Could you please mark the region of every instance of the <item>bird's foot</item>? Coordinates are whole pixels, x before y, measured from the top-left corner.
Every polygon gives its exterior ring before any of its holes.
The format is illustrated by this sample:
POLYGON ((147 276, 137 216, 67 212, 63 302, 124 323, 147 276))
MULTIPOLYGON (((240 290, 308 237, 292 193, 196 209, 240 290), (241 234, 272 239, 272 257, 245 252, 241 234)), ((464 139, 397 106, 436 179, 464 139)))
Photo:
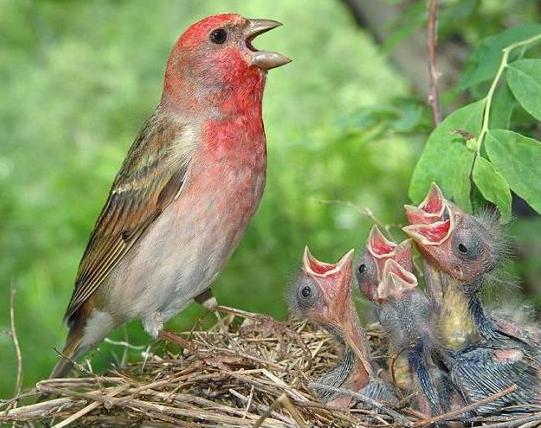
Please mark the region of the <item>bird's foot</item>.
POLYGON ((205 308, 210 311, 215 311, 215 310, 218 305, 217 301, 210 288, 209 288, 194 298, 194 301, 201 305, 205 308))
POLYGON ((152 315, 142 320, 143 326, 145 330, 148 334, 154 338, 157 338, 159 334, 163 327, 163 316, 161 312, 154 312, 152 315))
POLYGON ((228 330, 226 326, 220 313, 216 310, 218 306, 217 301, 210 288, 209 288, 194 298, 194 301, 201 305, 209 311, 214 313, 217 319, 219 328, 222 333, 227 334, 228 330))

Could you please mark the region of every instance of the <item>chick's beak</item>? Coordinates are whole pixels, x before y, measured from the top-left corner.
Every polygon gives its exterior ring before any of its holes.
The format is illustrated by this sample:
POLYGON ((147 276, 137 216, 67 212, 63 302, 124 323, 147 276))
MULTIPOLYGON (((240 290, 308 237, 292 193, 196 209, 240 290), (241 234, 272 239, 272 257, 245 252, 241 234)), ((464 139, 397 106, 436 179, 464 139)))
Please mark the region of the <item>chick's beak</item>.
POLYGON ((289 58, 279 53, 268 51, 259 51, 253 47, 252 42, 257 36, 282 25, 280 22, 268 19, 248 19, 244 32, 246 39, 246 46, 252 51, 251 58, 251 64, 263 70, 269 70, 286 64, 292 61, 289 58))

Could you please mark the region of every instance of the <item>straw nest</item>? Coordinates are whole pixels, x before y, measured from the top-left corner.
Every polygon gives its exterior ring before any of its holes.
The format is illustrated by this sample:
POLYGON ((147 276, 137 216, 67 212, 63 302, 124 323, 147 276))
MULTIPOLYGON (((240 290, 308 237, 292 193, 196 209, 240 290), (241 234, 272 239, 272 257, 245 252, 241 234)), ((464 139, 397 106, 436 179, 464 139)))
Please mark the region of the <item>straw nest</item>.
MULTIPOLYGON (((231 308, 219 307, 224 320, 207 331, 197 326, 190 332, 161 334, 161 339, 167 344, 162 355, 150 352, 143 355, 142 361, 103 374, 85 373, 76 378, 40 381, 34 390, 0 404, 0 426, 9 422, 13 426, 74 426, 217 427, 372 427, 376 426, 415 427, 431 426, 436 422, 457 420, 466 408, 441 416, 429 418, 410 408, 408 396, 394 409, 352 393, 354 399, 372 405, 372 410, 354 408, 342 409, 328 406, 320 402, 312 392, 311 385, 320 375, 337 363, 340 357, 337 346, 328 334, 305 323, 294 320, 281 322, 264 315, 249 313, 231 308), (49 394, 38 403, 23 405, 33 395, 49 394)), ((498 416, 479 420, 484 427, 528 427, 541 425, 541 408, 539 413, 522 414, 512 417, 498 416)), ((374 350, 385 349, 385 340, 376 325, 367 330, 374 350)), ((481 403, 466 406, 472 408, 481 403)))

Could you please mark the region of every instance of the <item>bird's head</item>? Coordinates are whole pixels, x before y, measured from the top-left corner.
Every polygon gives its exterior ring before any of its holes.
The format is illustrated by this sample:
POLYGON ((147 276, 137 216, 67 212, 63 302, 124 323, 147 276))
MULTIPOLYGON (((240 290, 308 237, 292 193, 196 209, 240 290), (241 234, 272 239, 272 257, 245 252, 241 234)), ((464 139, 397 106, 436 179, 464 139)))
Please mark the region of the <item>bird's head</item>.
POLYGON ((300 272, 290 291, 290 307, 294 313, 303 317, 324 327, 341 341, 351 348, 360 361, 359 372, 364 381, 366 376, 372 375, 372 368, 370 362, 370 355, 367 342, 359 323, 358 316, 353 303, 352 292, 352 266, 354 250, 350 250, 335 264, 322 262, 316 259, 306 246, 304 253, 300 272))
POLYGON ((266 71, 290 62, 289 58, 274 52, 257 50, 252 43, 257 36, 281 25, 278 21, 263 19, 248 19, 236 14, 222 14, 207 17, 192 25, 180 36, 172 50, 167 64, 164 94, 179 98, 183 95, 180 91, 196 99, 230 90, 235 90, 248 93, 255 87, 262 90, 262 84, 266 71))
POLYGON ((487 212, 477 216, 466 213, 458 207, 450 202, 443 199, 444 203, 439 218, 434 217, 432 222, 414 223, 402 228, 416 243, 421 253, 430 260, 441 270, 457 280, 465 284, 471 284, 493 270, 501 260, 505 252, 505 247, 497 219, 493 213, 487 212))
POLYGON ((359 287, 364 296, 371 301, 378 301, 377 292, 378 285, 382 279, 384 267, 387 260, 392 259, 401 265, 407 270, 411 271, 413 268, 412 263, 411 244, 411 240, 406 240, 399 244, 394 243, 386 238, 376 225, 374 225, 369 235, 365 251, 358 263, 356 271, 356 276, 359 287))
POLYGON ((407 270, 397 262, 391 258, 386 261, 385 264, 382 275, 382 280, 378 283, 377 292, 378 300, 383 303, 391 301, 397 301, 401 300, 413 290, 417 288, 418 283, 416 277, 411 271, 407 270))
POLYGON ((322 262, 316 259, 311 253, 308 247, 305 248, 300 272, 292 288, 292 295, 290 301, 292 309, 298 314, 309 320, 324 326, 336 332, 341 331, 344 320, 351 316, 349 312, 353 309, 351 291, 352 287, 352 270, 353 250, 349 251, 335 264, 322 262))

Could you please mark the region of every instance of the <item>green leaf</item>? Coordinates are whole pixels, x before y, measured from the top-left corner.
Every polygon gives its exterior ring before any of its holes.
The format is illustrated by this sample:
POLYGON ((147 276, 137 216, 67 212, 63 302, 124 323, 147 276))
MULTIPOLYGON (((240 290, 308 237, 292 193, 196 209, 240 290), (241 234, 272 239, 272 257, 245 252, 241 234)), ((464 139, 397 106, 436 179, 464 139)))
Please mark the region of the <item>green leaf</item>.
POLYGON ((490 130, 485 141, 485 147, 491 161, 499 172, 506 180, 509 184, 511 189, 532 206, 537 212, 541 213, 541 143, 534 139, 526 137, 511 131, 510 130, 490 130))
POLYGON ((489 128, 491 129, 498 128, 505 129, 509 128, 512 114, 516 104, 515 99, 508 86, 505 82, 499 86, 495 92, 492 102, 489 120, 489 128))
POLYGON ((475 153, 469 150, 462 150, 457 152, 456 163, 455 167, 453 170, 452 193, 449 194, 462 209, 468 212, 472 212, 472 206, 470 198, 471 186, 471 181, 470 176, 475 156, 475 153))
POLYGON ((487 81, 494 77, 496 73, 502 58, 502 49, 516 42, 524 40, 541 33, 541 24, 526 24, 528 25, 519 26, 508 29, 499 34, 484 39, 474 51, 468 60, 468 65, 459 82, 458 89, 463 90, 480 83, 487 81))
POLYGON ((541 60, 537 59, 524 59, 508 64, 507 79, 510 89, 517 100, 532 116, 541 121, 541 60))
POLYGON ((478 156, 474 163, 473 174, 473 180, 481 193, 485 199, 491 202, 497 207, 501 214, 501 219, 502 223, 507 223, 511 217, 511 204, 512 198, 509 185, 505 179, 488 160, 480 156, 478 156))
POLYGON ((409 190, 409 196, 413 202, 418 203, 424 198, 432 182, 437 182, 447 196, 455 198, 465 209, 469 209, 469 176, 475 153, 467 149, 464 139, 457 135, 456 130, 461 130, 461 133, 470 133, 476 137, 480 131, 485 101, 481 100, 465 106, 455 111, 446 118, 430 135, 420 159, 415 168, 409 190))

